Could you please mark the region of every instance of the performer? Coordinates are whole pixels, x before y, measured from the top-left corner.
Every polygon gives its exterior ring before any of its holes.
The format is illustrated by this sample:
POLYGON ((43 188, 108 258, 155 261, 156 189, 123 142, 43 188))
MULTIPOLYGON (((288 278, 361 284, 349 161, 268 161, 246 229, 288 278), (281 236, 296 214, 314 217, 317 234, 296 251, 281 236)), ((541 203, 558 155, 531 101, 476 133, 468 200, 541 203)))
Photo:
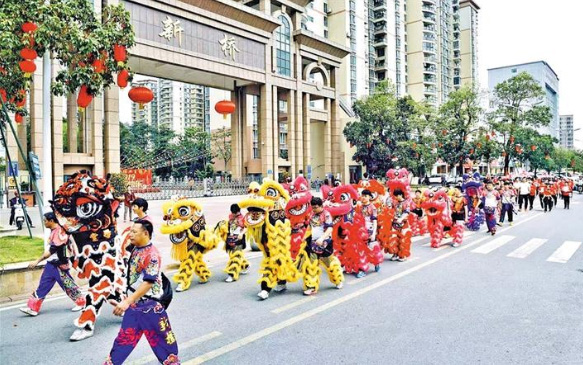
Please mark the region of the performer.
MULTIPOLYGON (((175 197, 172 201, 165 202, 162 206, 164 224, 161 228, 161 233, 169 235, 169 239, 173 244, 171 252, 172 258, 180 262, 179 272, 174 275, 173 280, 178 283, 175 291, 180 292, 189 289, 194 274, 198 275, 200 285, 208 282, 211 272, 204 261, 203 256, 217 247, 220 240, 218 231, 222 229, 220 224, 214 229, 207 227, 205 217, 201 205, 193 199, 175 197)), ((224 231, 228 229, 225 224, 224 231)))
POLYGON ((480 173, 475 173, 472 178, 468 175, 464 175, 464 181, 462 185, 462 190, 465 193, 468 207, 468 217, 466 225, 467 228, 472 231, 478 231, 483 223, 485 219, 483 211, 483 206, 482 199, 483 191, 480 173))
MULTIPOLYGON (((516 198, 516 194, 511 184, 506 182, 501 193, 501 205, 502 203, 499 225, 502 225, 505 219, 505 216, 508 215, 508 220, 510 225, 512 226, 513 222, 514 202, 516 198)), ((534 201, 534 196, 532 196, 532 197, 534 201)))
POLYGON ((89 281, 89 290, 85 298, 85 306, 75 323, 78 328, 69 339, 73 341, 83 340, 93 335, 95 323, 104 302, 109 299, 121 301, 125 295, 126 278, 124 262, 130 254, 123 244, 124 240, 116 238, 117 234, 115 213, 119 204, 112 194, 113 190, 107 179, 102 179, 88 174, 84 169, 70 177, 68 181, 59 187, 51 204, 59 224, 73 237, 76 244, 77 256, 72 265, 79 270, 78 277, 89 281))
POLYGON ((561 184, 560 187, 560 192, 564 201, 564 209, 569 209, 570 207, 570 198, 572 191, 572 189, 570 185, 563 179, 561 184))
POLYGON ((496 211, 498 207, 500 199, 500 196, 498 192, 494 190, 494 186, 492 181, 488 180, 484 183, 486 184, 486 191, 483 198, 484 210, 486 218, 486 223, 488 228, 488 232, 495 236, 496 230, 496 211))
POLYGON ((237 281, 240 274, 247 274, 250 265, 244 256, 244 250, 246 246, 245 233, 246 233, 245 220, 240 208, 237 204, 232 204, 230 208, 230 213, 228 221, 228 234, 222 237, 225 242, 225 249, 229 257, 226 268, 224 270, 228 275, 224 282, 230 282, 237 281))
POLYGON ((450 235, 454 238, 452 242, 452 247, 458 247, 461 245, 466 221, 467 213, 467 202, 465 197, 463 196, 461 186, 456 186, 453 194, 451 198, 452 202, 452 229, 450 235))
POLYGON ((423 235, 427 233, 427 225, 425 217, 422 208, 422 204, 424 200, 423 195, 421 190, 418 189, 415 191, 415 195, 412 200, 413 201, 410 221, 412 222, 411 227, 412 225, 413 236, 423 235))
POLYGON ((337 289, 343 288, 344 279, 340 262, 333 254, 333 244, 332 240, 333 224, 332 216, 323 207, 323 202, 321 198, 313 197, 310 203, 313 213, 310 218, 309 229, 310 234, 307 239, 306 254, 299 258, 298 267, 300 267, 303 275, 304 283, 304 295, 312 295, 317 293, 319 289, 321 271, 319 264, 323 265, 328 273, 329 279, 337 289))
MULTIPOLYGON (((360 214, 364 217, 365 225, 368 235, 368 239, 367 243, 370 250, 379 245, 376 239, 377 233, 378 221, 377 208, 370 202, 373 197, 371 191, 366 189, 361 192, 361 201, 357 206, 356 213, 360 214)), ((374 265, 376 273, 380 271, 380 263, 374 265)), ((357 274, 357 278, 363 277, 367 274, 362 271, 357 274)))
POLYGON ((423 208, 427 216, 428 222, 428 228, 431 238, 431 247, 435 248, 439 248, 443 239, 447 232, 452 238, 452 246, 457 247, 462 244, 464 227, 461 223, 454 221, 454 218, 463 218, 458 214, 454 215, 451 208, 452 202, 446 192, 442 190, 435 191, 427 190, 424 192, 425 198, 423 208))
POLYGON ((148 221, 138 221, 134 223, 130 232, 130 241, 135 248, 132 252, 129 262, 128 288, 132 293, 120 302, 110 301, 115 307, 113 311, 114 315, 123 317, 121 328, 115 340, 105 365, 114 365, 123 364, 144 334, 148 342, 159 362, 166 365, 176 365, 180 364, 178 356, 178 345, 165 308, 160 302, 163 292, 163 284, 161 274, 161 257, 158 251, 151 241, 154 226, 148 221))
POLYGON ((49 237, 49 249, 41 257, 30 264, 28 268, 33 269, 41 262, 46 259, 47 263, 43 270, 38 288, 29 299, 26 307, 19 309, 23 312, 32 316, 37 316, 40 311, 43 302, 46 296, 52 289, 56 282, 76 305, 71 310, 75 312, 83 309, 85 305, 85 299, 78 285, 76 284, 69 271, 69 259, 67 253, 67 248, 69 240, 69 236, 58 224, 56 216, 53 212, 44 213, 44 223, 45 227, 51 230, 49 237))
POLYGON ((289 184, 287 189, 291 196, 285 207, 286 216, 290 220, 291 228, 291 240, 290 244, 291 256, 293 260, 297 260, 298 256, 305 254, 304 249, 305 249, 310 219, 312 212, 312 208, 310 204, 312 197, 307 180, 302 176, 298 176, 293 183, 289 184))
POLYGON ((391 261, 396 261, 405 262, 410 255, 411 239, 412 233, 409 224, 409 218, 410 212, 408 202, 405 201, 405 197, 403 191, 399 189, 396 189, 391 192, 393 198, 390 207, 394 212, 392 224, 392 233, 389 245, 388 252, 392 254, 391 261))
POLYGON ((262 300, 267 299, 272 289, 278 292, 286 290, 286 283, 297 281, 300 275, 291 255, 290 243, 291 237, 291 226, 284 209, 289 198, 289 194, 281 185, 270 179, 265 178, 256 194, 251 195, 239 203, 240 208, 246 208, 248 212, 244 219, 250 239, 253 239, 265 255, 260 265, 260 272, 262 276, 259 280, 261 287, 258 297, 262 300))

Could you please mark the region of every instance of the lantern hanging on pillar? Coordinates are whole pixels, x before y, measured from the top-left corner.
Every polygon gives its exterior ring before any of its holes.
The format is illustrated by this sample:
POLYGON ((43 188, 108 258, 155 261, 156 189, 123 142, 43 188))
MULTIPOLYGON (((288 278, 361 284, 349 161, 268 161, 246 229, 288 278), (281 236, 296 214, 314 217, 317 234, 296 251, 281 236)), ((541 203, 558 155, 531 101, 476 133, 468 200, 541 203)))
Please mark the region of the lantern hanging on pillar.
POLYGON ((81 110, 87 108, 91 102, 93 98, 93 97, 89 92, 86 85, 82 85, 79 91, 79 93, 77 99, 77 104, 78 106, 81 110))
POLYGON ((227 118, 227 114, 232 114, 235 110, 236 106, 235 105, 232 101, 228 100, 222 100, 224 101, 220 101, 215 105, 215 109, 218 113, 223 114, 223 118, 225 119, 227 118))
POLYGON ((23 116, 24 117, 21 113, 17 112, 15 115, 15 122, 18 124, 22 124, 23 120, 23 116))
POLYGON ((140 109, 144 109, 144 105, 152 101, 154 97, 153 93, 148 87, 138 86, 131 89, 128 94, 131 100, 139 104, 140 109))
POLYGON ((24 74, 25 78, 29 78, 35 71, 36 70, 36 66, 34 62, 29 60, 22 60, 24 61, 20 61, 19 66, 21 70, 24 74))

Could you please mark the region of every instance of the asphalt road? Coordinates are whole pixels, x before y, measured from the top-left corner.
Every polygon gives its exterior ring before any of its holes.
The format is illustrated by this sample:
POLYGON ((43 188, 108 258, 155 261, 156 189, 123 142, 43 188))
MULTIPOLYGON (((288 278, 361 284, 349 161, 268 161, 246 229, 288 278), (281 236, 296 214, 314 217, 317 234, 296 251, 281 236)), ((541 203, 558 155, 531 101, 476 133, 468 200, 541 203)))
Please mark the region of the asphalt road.
MULTIPOLYGON (((252 273, 233 283, 223 283, 225 275, 222 271, 227 256, 213 265, 213 276, 207 285, 193 284, 190 290, 176 294, 169 310, 170 320, 177 338, 183 363, 236 364, 583 364, 583 271, 583 229, 583 195, 575 195, 571 210, 563 210, 562 203, 551 213, 542 213, 539 209, 517 216, 514 227, 505 226, 493 237, 483 232, 469 234, 461 247, 455 249, 448 246, 438 249, 428 247, 429 237, 414 241, 412 260, 402 263, 386 261, 379 272, 358 280, 350 275, 343 290, 337 290, 323 277, 321 291, 314 297, 303 297, 300 283, 290 284, 286 293, 275 293, 265 302, 256 300, 259 256, 251 252, 252 273)), ((76 314, 69 311, 73 304, 66 299, 57 298, 44 304, 42 314, 34 318, 25 317, 14 305, 0 309, 0 356, 3 364, 100 364, 106 358, 122 320, 113 316, 111 307, 106 306, 99 319, 94 337, 78 343, 68 343, 76 314)), ((146 341, 142 339, 127 363, 156 363, 146 341)))

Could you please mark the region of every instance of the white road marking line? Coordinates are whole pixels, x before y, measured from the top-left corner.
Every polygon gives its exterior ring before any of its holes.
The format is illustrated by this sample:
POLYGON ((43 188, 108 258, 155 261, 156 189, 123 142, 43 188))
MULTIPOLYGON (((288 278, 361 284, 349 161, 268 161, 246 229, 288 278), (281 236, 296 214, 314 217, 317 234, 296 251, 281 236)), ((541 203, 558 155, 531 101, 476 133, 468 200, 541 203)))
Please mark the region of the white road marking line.
POLYGON ((515 238, 515 236, 507 235, 502 235, 504 236, 500 236, 493 240, 471 251, 472 252, 474 253, 487 254, 493 251, 509 242, 515 238))
MULTIPOLYGON (((185 342, 183 343, 179 343, 179 350, 183 350, 193 346, 213 339, 222 335, 222 333, 217 331, 212 332, 207 334, 185 342)), ((129 362, 128 365, 139 365, 146 364, 153 361, 157 361, 156 355, 149 355, 144 357, 143 357, 134 361, 129 362)))
POLYGON ((314 296, 308 296, 310 297, 303 298, 299 300, 271 311, 273 313, 278 314, 306 303, 316 299, 316 297, 314 296))
POLYGON ((523 245, 506 256, 517 258, 524 258, 528 256, 546 242, 548 241, 547 239, 533 238, 523 245))
MULTIPOLYGON (((486 236, 466 245, 462 246, 458 249, 441 255, 406 270, 341 297, 288 319, 272 326, 259 331, 221 347, 201 355, 193 359, 182 362, 183 365, 196 365, 218 357, 242 347, 295 324, 348 301, 363 295, 370 291, 383 286, 451 256, 459 253, 474 246, 490 237, 486 236)), ((539 213, 516 224, 516 226, 529 221, 544 214, 539 213)), ((504 231, 511 227, 499 230, 504 231)))
POLYGON ((581 246, 582 242, 570 241, 566 241, 545 261, 561 263, 566 263, 574 254, 580 246, 581 246))

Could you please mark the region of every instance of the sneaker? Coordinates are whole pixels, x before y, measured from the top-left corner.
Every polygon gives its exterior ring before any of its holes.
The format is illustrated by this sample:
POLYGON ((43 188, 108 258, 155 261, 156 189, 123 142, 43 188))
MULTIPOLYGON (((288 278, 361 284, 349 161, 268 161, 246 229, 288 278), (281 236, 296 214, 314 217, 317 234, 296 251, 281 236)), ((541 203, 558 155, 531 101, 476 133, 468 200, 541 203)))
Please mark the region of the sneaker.
POLYGON ((269 293, 267 291, 263 290, 261 290, 257 295, 261 300, 265 300, 269 297, 269 293))
POLYGON ((310 288, 306 290, 303 293, 304 295, 309 296, 315 294, 316 294, 316 290, 312 288, 310 288))
POLYGON ((230 283, 234 281, 235 281, 233 277, 229 275, 225 280, 225 282, 230 283))
POLYGON ((338 284, 336 286, 337 289, 342 289, 344 285, 344 282, 343 281, 338 284))
POLYGON ((181 292, 183 291, 187 289, 184 289, 181 283, 179 283, 176 288, 175 291, 177 292, 181 292))
POLYGON ((398 260, 398 256, 399 255, 395 254, 390 258, 390 261, 396 261, 398 260))
POLYGON ((381 266, 379 265, 375 265, 375 272, 379 272, 381 268, 381 266))
POLYGON ((241 272, 241 274, 248 274, 249 272, 249 266, 246 267, 248 268, 243 269, 241 272))
POLYGON ((75 332, 71 335, 70 340, 71 341, 80 341, 90 337, 93 336, 94 332, 93 330, 82 329, 78 329, 74 331, 75 332))
POLYGON ((496 232, 494 231, 492 231, 490 232, 492 236, 494 236, 496 232))
POLYGON ((358 278, 362 278, 366 276, 366 273, 364 271, 360 271, 355 275, 357 279, 358 278))
POLYGON ((83 309, 85 307, 82 305, 77 305, 70 310, 73 312, 77 312, 83 309))
POLYGON ((398 260, 399 262, 403 262, 407 261, 407 258, 405 257, 401 257, 403 258, 399 257, 398 260))
POLYGON ((38 315, 38 312, 35 311, 27 307, 23 307, 25 308, 20 308, 20 311, 34 317, 38 315))
POLYGON ((503 226, 503 222, 498 222, 497 225, 501 227, 503 226))
POLYGON ((285 291, 287 289, 286 284, 278 284, 274 289, 274 291, 279 292, 285 291))
POLYGON ((459 247, 462 245, 459 243, 454 243, 453 242, 452 247, 459 247))
POLYGON ((514 225, 513 222, 510 222, 509 225, 512 226, 514 225))

